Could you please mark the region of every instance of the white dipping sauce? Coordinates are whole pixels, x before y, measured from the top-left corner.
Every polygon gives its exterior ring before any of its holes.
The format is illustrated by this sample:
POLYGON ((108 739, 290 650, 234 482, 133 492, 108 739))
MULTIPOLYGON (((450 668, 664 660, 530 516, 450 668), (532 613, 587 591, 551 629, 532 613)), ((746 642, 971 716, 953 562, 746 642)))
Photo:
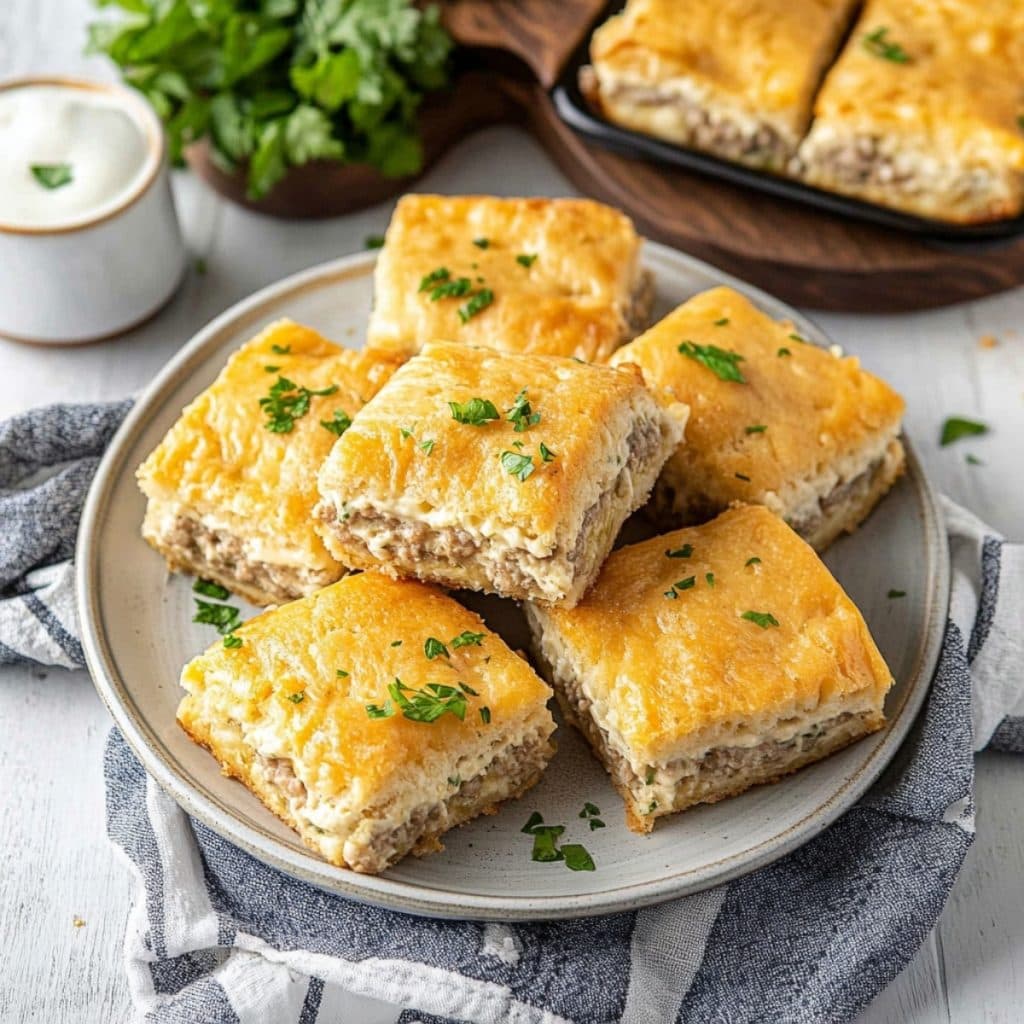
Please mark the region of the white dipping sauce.
POLYGON ((155 158, 142 127, 116 96, 100 90, 45 84, 36 84, 0 89, 0 227, 27 228, 55 228, 97 218, 118 205, 139 183, 155 158), (51 166, 69 164, 72 181, 55 188, 45 187, 32 172, 33 165, 51 166))

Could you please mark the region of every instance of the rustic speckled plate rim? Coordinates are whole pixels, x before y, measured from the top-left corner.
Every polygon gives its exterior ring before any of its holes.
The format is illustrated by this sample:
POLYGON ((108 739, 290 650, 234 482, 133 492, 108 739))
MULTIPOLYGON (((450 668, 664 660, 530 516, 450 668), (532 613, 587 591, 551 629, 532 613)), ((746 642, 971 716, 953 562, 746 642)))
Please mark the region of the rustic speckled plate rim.
MULTIPOLYGON (((788 828, 738 854, 669 874, 653 882, 618 884, 594 894, 516 898, 458 893, 335 868, 311 854, 287 848, 274 834, 241 822, 231 807, 190 781, 142 715, 119 674, 100 612, 98 577, 101 529, 110 493, 124 470, 127 452, 155 409, 231 334, 262 320, 286 298, 342 280, 370 275, 377 254, 361 253, 322 264, 274 283, 226 310, 203 329, 173 357, 143 393, 115 435, 99 467, 86 500, 78 536, 76 590, 86 661, 98 692, 129 745, 158 783, 186 812, 261 861, 309 883, 366 903, 430 917, 515 921, 580 917, 627 911, 707 889, 768 864, 813 838, 858 800, 894 757, 923 703, 940 653, 948 604, 949 576, 947 541, 937 500, 907 439, 908 477, 922 515, 921 527, 928 565, 923 629, 917 640, 913 669, 901 702, 889 710, 889 722, 882 740, 842 784, 788 828)), ((823 345, 830 341, 817 325, 775 298, 694 258, 647 241, 643 261, 657 275, 659 265, 703 275, 741 291, 775 317, 789 317, 805 338, 823 345)))

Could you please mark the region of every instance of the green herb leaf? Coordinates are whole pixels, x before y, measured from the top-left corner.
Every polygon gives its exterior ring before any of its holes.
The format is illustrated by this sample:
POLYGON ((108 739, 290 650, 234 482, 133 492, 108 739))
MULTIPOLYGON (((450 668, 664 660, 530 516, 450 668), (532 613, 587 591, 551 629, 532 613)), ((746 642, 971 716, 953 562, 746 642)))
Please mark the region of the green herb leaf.
POLYGON ((544 463, 552 462, 557 456, 557 454, 546 446, 544 442, 540 442, 539 447, 539 452, 544 463))
POLYGON ((419 443, 419 448, 427 455, 431 455, 436 443, 434 439, 425 439, 419 443))
POLYGON ((679 581, 677 581, 674 586, 679 591, 684 591, 693 588, 695 585, 695 576, 691 576, 679 581))
POLYGON ((395 640, 390 643, 390 647, 394 648, 402 646, 403 641, 399 639, 400 640, 395 640))
POLYGON ((349 677, 350 673, 348 671, 341 669, 336 669, 336 676, 339 678, 345 678, 349 677))
POLYGON ((502 466, 507 472, 516 477, 522 482, 526 481, 536 468, 532 457, 514 452, 504 451, 500 455, 502 466))
POLYGON ((321 420, 320 425, 332 433, 340 437, 351 426, 352 422, 351 418, 342 409, 336 409, 333 414, 332 421, 321 420))
POLYGON ((440 656, 449 657, 449 651, 445 644, 441 641, 433 637, 428 637, 425 642, 424 647, 424 652, 427 659, 432 660, 440 656))
POLYGON ((494 302, 494 293, 489 288, 482 288, 473 294, 469 301, 463 306, 458 309, 458 314, 462 323, 466 323, 473 317, 494 302))
POLYGON ((46 189, 53 190, 70 184, 73 180, 72 166, 66 162, 56 164, 31 164, 29 169, 36 181, 46 189))
POLYGON ((450 641, 450 645, 452 649, 457 649, 468 646, 481 646, 486 634, 484 633, 477 633, 469 631, 464 631, 450 641))
POLYGON ((305 695, 304 691, 288 694, 286 699, 295 704, 302 703, 305 699, 305 695))
POLYGON ((745 563, 745 568, 762 562, 761 558, 757 556, 751 556, 745 563))
POLYGON ((490 708, 486 706, 482 706, 479 710, 480 718, 484 724, 489 724, 491 721, 491 712, 490 708))
POLYGON ((656 775, 656 771, 654 767, 649 767, 646 772, 645 781, 647 785, 651 785, 655 780, 656 775))
POLYGON ((767 425, 750 425, 744 428, 747 435, 762 433, 767 430, 767 425))
POLYGON ((283 346, 274 342, 271 347, 272 351, 276 354, 282 355, 291 353, 291 345, 289 344, 283 346))
POLYGON ((723 326, 727 325, 730 321, 728 317, 724 317, 714 321, 714 326, 723 326))
POLYGON ((478 692, 470 687, 465 683, 460 681, 458 684, 460 689, 465 693, 471 696, 479 696, 478 692))
POLYGON ((715 578, 713 572, 707 572, 705 575, 705 580, 708 585, 713 587, 715 583, 715 578))
POLYGON ((471 292, 472 284, 468 277, 460 277, 452 280, 447 280, 434 286, 429 295, 430 301, 438 301, 444 298, 463 297, 471 292))
POLYGON ((418 290, 421 293, 431 289, 440 282, 450 280, 450 272, 447 268, 442 266, 435 269, 422 278, 418 290))
POLYGON ((742 383, 746 383, 738 365, 745 358, 737 353, 725 350, 713 345, 704 346, 688 341, 684 341, 677 347, 680 354, 696 361, 710 370, 721 380, 742 383))
POLYGON ((280 370, 280 365, 268 364, 264 366, 264 371, 270 373, 276 373, 280 370))
POLYGON ((223 639, 223 646, 228 649, 236 649, 241 647, 244 639, 232 633, 231 634, 225 635, 223 639))
POLYGON ((778 349, 777 354, 778 357, 787 357, 791 356, 791 352, 788 348, 782 347, 778 349))
POLYGON ((946 446, 964 437, 981 435, 989 432, 987 424, 958 417, 950 417, 943 423, 939 445, 946 446))
POLYGON ((666 550, 665 553, 666 557, 671 558, 690 558, 693 552, 693 548, 691 544, 688 543, 675 550, 666 550))
POLYGON ((581 844, 566 844, 561 847, 561 854, 568 868, 573 871, 594 871, 596 867, 594 860, 587 850, 581 844))
POLYGON ((521 253, 516 256, 516 262, 520 265, 526 268, 530 268, 537 259, 537 254, 529 254, 521 253))
POLYGON ((218 600, 225 600, 231 596, 228 589, 214 582, 199 578, 195 580, 192 588, 193 592, 218 600))
POLYGON ((778 627, 779 623, 771 613, 752 611, 746 611, 741 616, 742 619, 749 621, 764 629, 771 627, 778 627))
POLYGON ((789 333, 789 338, 800 343, 804 344, 808 344, 807 340, 803 337, 797 333, 789 333))
POLYGON ((563 855, 557 845, 557 840, 565 831, 564 826, 554 826, 538 824, 534 826, 532 833, 534 840, 531 859, 536 862, 548 863, 563 860, 563 855))
POLYGON ((541 419, 541 415, 532 411, 531 404, 526 398, 527 389, 524 387, 517 395, 512 406, 507 412, 506 419, 515 424, 514 429, 516 433, 524 432, 531 426, 538 424, 541 419))
POLYGON ((745 482, 749 482, 752 480, 748 475, 737 472, 734 474, 735 478, 745 482))
POLYGON ((373 250, 382 248, 385 243, 385 238, 381 235, 369 235, 364 238, 364 248, 368 250, 373 250))
POLYGON ((906 596, 906 592, 902 590, 894 589, 890 589, 887 595, 889 599, 897 599, 902 598, 906 596))
POLYGON ((674 600, 678 598, 678 594, 676 592, 674 588, 667 591, 663 592, 663 596, 668 599, 672 599, 674 600))
POLYGON ((478 397, 474 397, 465 403, 448 401, 453 419, 462 424, 477 426, 484 426, 487 422, 499 419, 499 413, 492 401, 478 397))
POLYGON ((862 43, 865 49, 874 56, 896 63, 904 64, 910 62, 910 57, 900 44, 888 39, 888 28, 883 26, 863 36, 862 43))
POLYGON ((389 700, 382 705, 366 704, 365 709, 369 718, 374 719, 379 719, 392 717, 395 713, 394 707, 391 701, 389 700))
POLYGON ((473 240, 473 245, 479 248, 484 250, 488 248, 490 243, 489 239, 485 237, 480 237, 473 240))
POLYGON ((442 684, 431 683, 418 690, 405 685, 396 677, 393 683, 389 684, 388 689, 391 699, 405 718, 411 721, 431 724, 447 712, 460 720, 464 720, 467 708, 466 695, 457 688, 442 684))
POLYGON ((543 823, 542 815, 539 812, 533 811, 529 817, 525 825, 521 828, 521 832, 527 834, 533 834, 535 828, 543 823))
POLYGON ((600 811, 598 807, 589 801, 584 803, 583 809, 579 812, 578 817, 583 818, 599 815, 600 811))
POLYGON ((597 829, 606 827, 605 823, 601 819, 597 818, 589 818, 589 824, 590 830, 593 831, 597 829))
MULTIPOLYGON (((309 410, 311 398, 315 396, 328 396, 337 392, 338 387, 334 385, 318 390, 309 389, 298 385, 285 377, 279 376, 275 384, 271 386, 268 396, 260 399, 259 404, 267 417, 266 428, 273 433, 289 433, 294 429, 295 421, 305 415, 309 410)), ((274 346, 275 352, 279 346, 274 346)))
POLYGON ((984 462, 976 456, 970 453, 965 456, 965 460, 968 464, 973 465, 980 466, 984 465, 984 462))
POLYGON ((233 606, 214 604, 196 598, 197 611, 192 621, 196 623, 213 625, 222 636, 231 633, 241 626, 239 609, 233 606))

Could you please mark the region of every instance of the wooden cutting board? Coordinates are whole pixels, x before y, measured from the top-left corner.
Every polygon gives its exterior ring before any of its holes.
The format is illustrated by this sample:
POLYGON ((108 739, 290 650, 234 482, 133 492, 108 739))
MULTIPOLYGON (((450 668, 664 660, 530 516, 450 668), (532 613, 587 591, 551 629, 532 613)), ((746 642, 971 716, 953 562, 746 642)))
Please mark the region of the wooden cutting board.
MULTIPOLYGON (((626 211, 644 234, 706 260, 797 305, 830 310, 878 312, 923 309, 976 298, 1024 283, 1024 240, 972 245, 927 242, 897 231, 859 222, 692 172, 614 153, 584 139, 560 120, 549 91, 605 9, 607 0, 441 0, 442 19, 460 46, 456 79, 451 91, 427 98, 421 120, 427 166, 464 135, 487 124, 515 120, 532 132, 569 179, 582 192, 626 211)), ((255 204, 245 200, 242 182, 224 176, 205 159, 201 148, 188 158, 222 193, 262 211, 285 216, 326 216, 372 204, 411 187, 413 180, 384 180, 368 169, 317 163, 293 170, 269 197, 255 204)))

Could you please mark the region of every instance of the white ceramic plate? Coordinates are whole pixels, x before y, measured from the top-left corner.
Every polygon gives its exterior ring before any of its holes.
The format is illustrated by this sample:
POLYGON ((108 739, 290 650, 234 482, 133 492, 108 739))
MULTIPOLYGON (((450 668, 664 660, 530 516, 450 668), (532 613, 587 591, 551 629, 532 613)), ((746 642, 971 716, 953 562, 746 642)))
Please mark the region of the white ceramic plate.
MULTIPOLYGON (((659 821, 653 834, 644 838, 626 831, 621 802, 575 732, 559 728, 559 752, 539 786, 492 818, 483 818, 447 835, 445 852, 422 859, 409 858, 377 878, 331 867, 313 855, 241 785, 222 776, 212 756, 192 743, 175 723, 180 667, 214 639, 208 627, 192 624, 191 579, 168 575, 163 562, 139 537, 144 502, 134 483, 134 470, 176 419, 185 404, 211 383, 230 353, 274 317, 290 316, 343 343, 360 344, 371 304, 373 254, 362 254, 322 265, 273 285, 227 311, 197 335, 161 372, 119 430, 97 474, 84 511, 78 547, 78 594, 86 656, 97 687, 126 739, 158 782, 192 815, 268 864, 327 889, 389 908, 435 916, 511 920, 572 917, 625 910, 698 891, 764 865, 812 838, 854 802, 879 774, 904 738, 925 696, 940 646, 948 589, 946 544, 936 503, 911 450, 908 473, 857 534, 834 545, 826 561, 864 613, 896 679, 886 707, 889 728, 777 784, 659 821), (562 865, 531 862, 531 838, 519 830, 535 808, 549 821, 568 825, 567 840, 584 842, 598 864, 594 873, 570 872, 562 865), (591 833, 577 816, 584 800, 597 804, 608 827, 591 833), (891 587, 907 591, 903 600, 886 599, 891 587)), ((805 337, 824 343, 822 331, 787 306, 693 259, 649 242, 644 261, 656 273, 659 315, 697 291, 725 282, 743 291, 773 316, 790 316, 805 337)), ((515 648, 523 646, 522 624, 510 603, 476 600, 515 648)))

